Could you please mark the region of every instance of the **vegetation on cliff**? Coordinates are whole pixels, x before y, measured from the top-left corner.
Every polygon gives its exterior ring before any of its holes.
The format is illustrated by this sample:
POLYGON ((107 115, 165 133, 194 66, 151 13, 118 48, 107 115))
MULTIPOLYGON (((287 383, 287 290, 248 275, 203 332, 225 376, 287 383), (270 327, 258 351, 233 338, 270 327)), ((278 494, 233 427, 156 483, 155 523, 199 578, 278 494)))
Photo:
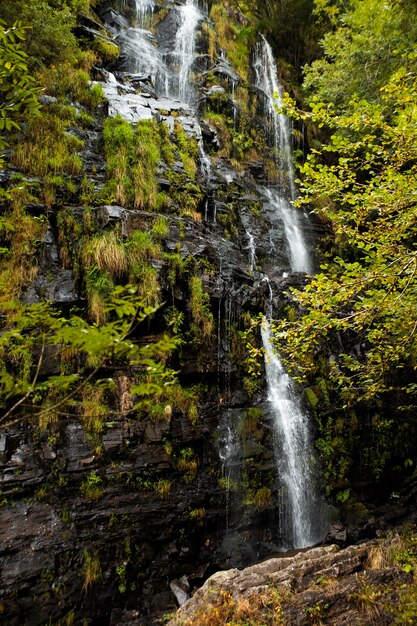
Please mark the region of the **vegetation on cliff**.
MULTIPOLYGON (((175 117, 170 130, 157 120, 143 120, 135 127, 120 117, 105 118, 101 85, 91 80, 101 63, 111 65, 119 54, 94 12, 100 3, 86 0, 25 0, 18 3, 0 2, 0 87, 5 99, 0 104, 0 148, 5 171, 0 222, 0 343, 1 427, 27 422, 35 427, 48 477, 36 490, 37 502, 52 500, 54 488, 73 490, 90 505, 97 504, 114 482, 157 497, 168 512, 172 533, 178 525, 166 503, 175 491, 190 489, 193 505, 181 505, 180 543, 192 528, 209 528, 218 499, 200 501, 200 484, 192 489, 202 466, 209 465, 206 448, 193 429, 199 418, 199 399, 208 390, 191 377, 206 374, 219 407, 224 401, 215 385, 222 375, 213 352, 226 352, 225 397, 233 371, 249 403, 261 396, 263 354, 250 310, 233 317, 219 297, 217 317, 206 286, 213 284, 217 269, 209 259, 207 241, 196 228, 212 200, 200 178, 201 157, 198 144, 175 117), (73 274, 78 302, 25 305, 26 294, 40 272, 40 253, 50 232, 58 247, 60 268, 73 274), (53 459, 61 422, 75 418, 82 426, 91 453, 76 477, 66 478, 53 459), (130 465, 129 445, 136 435, 142 457, 158 448, 157 470, 130 465), (123 219, 103 221, 99 210, 113 204, 123 219), (94 136, 104 167, 88 162, 94 136), (189 366, 191 382, 180 384, 171 368, 186 371, 189 366), (120 426, 120 443, 111 439, 113 425, 120 426), (108 431, 108 459, 100 437, 108 431), (184 417, 169 430, 173 414, 184 417), (188 244, 197 231, 200 239, 194 247, 188 244)), ((286 101, 294 120, 294 142, 302 159, 299 206, 315 213, 323 231, 320 239, 321 269, 304 289, 293 289, 282 320, 276 322, 276 342, 295 378, 305 387, 317 419, 316 443, 323 461, 327 494, 345 506, 353 521, 366 517, 368 511, 355 501, 354 485, 365 477, 372 484, 414 471, 416 461, 416 299, 417 281, 416 222, 417 125, 416 108, 416 8, 411 0, 387 0, 383 7, 374 0, 284 0, 211 2, 210 20, 204 21, 204 57, 214 66, 200 76, 206 94, 202 114, 216 140, 207 150, 221 165, 242 173, 261 163, 266 171, 265 180, 275 181, 275 166, 262 126, 254 114, 259 98, 250 88, 251 57, 258 33, 267 33, 280 59, 281 72, 297 102, 286 101), (304 66, 304 87, 294 82, 304 66)), ((404 540, 397 552, 381 543, 381 562, 395 568, 399 579, 373 593, 364 575, 349 602, 366 616, 392 615, 391 594, 396 595, 398 624, 414 618, 415 591, 411 576, 415 568, 415 537, 404 540)), ((85 596, 111 571, 123 603, 145 576, 140 567, 151 567, 155 554, 135 527, 134 549, 119 536, 113 564, 104 546, 81 552, 85 596)), ((246 408, 240 427, 245 438, 244 503, 261 517, 273 508, 273 494, 254 458, 265 431, 259 406, 246 408)), ((265 623, 285 623, 284 609, 291 611, 291 598, 272 591, 247 603, 222 594, 199 618, 199 623, 246 623, 255 609, 265 623)), ((216 227, 229 245, 242 234, 239 213, 245 192, 230 183, 229 189, 214 189, 221 210, 215 216, 216 227)), ((320 599, 303 607, 305 622, 322 623, 328 607, 320 599)), ((210 479, 230 494, 234 486, 210 467, 210 479)), ((259 217, 259 197, 245 197, 250 215, 259 217)), ((119 523, 118 512, 103 518, 109 530, 119 523)), ((167 562, 176 551, 164 537, 167 562)), ((328 579, 316 581, 314 590, 330 586, 328 579)), ((62 523, 68 523, 69 513, 62 512, 62 523)), ((17 484, 11 498, 22 495, 17 484)), ((247 307, 262 307, 257 299, 247 307)), ((165 8, 155 19, 163 21, 165 8)))

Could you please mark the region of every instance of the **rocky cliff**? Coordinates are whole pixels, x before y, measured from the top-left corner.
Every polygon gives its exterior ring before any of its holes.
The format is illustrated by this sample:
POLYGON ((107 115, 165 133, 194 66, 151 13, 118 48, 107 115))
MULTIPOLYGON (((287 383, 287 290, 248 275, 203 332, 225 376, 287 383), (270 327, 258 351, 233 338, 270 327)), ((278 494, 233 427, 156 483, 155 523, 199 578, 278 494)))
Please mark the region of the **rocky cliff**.
MULTIPOLYGON (((105 94, 95 109, 74 99, 70 106, 85 120, 82 124, 67 123, 65 134, 77 138, 77 172, 49 183, 50 196, 33 200, 33 213, 47 211, 48 221, 35 261, 36 269, 22 291, 27 305, 49 299, 56 308, 85 307, 90 318, 100 323, 103 282, 116 281, 112 266, 89 261, 99 240, 128 249, 128 260, 121 279, 137 282, 149 302, 160 307, 141 334, 140 342, 153 341, 168 327, 181 334, 182 344, 170 364, 181 372, 177 402, 125 417, 132 404, 129 372, 117 371, 117 388, 107 401, 118 415, 115 419, 104 416, 93 422, 78 409, 56 421, 17 423, 1 434, 2 498, 2 615, 9 624, 78 623, 108 623, 118 610, 136 609, 145 623, 177 604, 169 582, 186 574, 190 586, 199 586, 212 572, 229 565, 241 565, 268 554, 281 543, 273 494, 279 489, 271 449, 272 431, 261 379, 248 377, 244 345, 251 337, 251 319, 264 309, 271 287, 275 295, 305 280, 301 275, 282 276, 289 269, 287 245, 281 221, 264 195, 264 186, 274 181, 272 146, 268 147, 269 120, 263 116, 260 97, 253 85, 250 48, 242 47, 246 19, 216 6, 212 17, 196 5, 195 39, 195 49, 178 51, 177 31, 184 26, 183 5, 159 4, 141 10, 141 3, 108 3, 100 8, 101 24, 89 19, 77 30, 77 36, 119 45, 120 59, 93 69, 93 88, 105 94), (117 132, 124 133, 130 123, 136 130, 135 148, 124 172, 117 132), (239 439, 239 478, 225 469, 224 455, 231 434, 239 439), (190 75, 177 84, 178 54, 191 55, 190 75), (172 83, 166 91, 174 95, 162 95, 163 67, 172 83), (229 58, 240 58, 240 67, 234 67, 229 58), (270 273, 269 285, 264 281, 264 270, 270 273), (136 233, 146 233, 144 243, 136 233)), ((31 176, 13 155, 4 180, 18 176, 33 193, 46 184, 43 174, 31 176)), ((53 89, 42 98, 44 114, 51 119, 63 115, 60 98, 53 89)), ((83 400, 96 416, 103 401, 91 387, 83 400)), ((53 353, 42 373, 45 377, 58 372, 53 353)), ((36 145, 41 123, 27 142, 36 145)))
MULTIPOLYGON (((221 568, 240 567, 271 555, 286 546, 283 487, 273 450, 277 436, 265 387, 260 337, 255 319, 272 301, 275 313, 291 310, 287 288, 306 284, 305 272, 295 271, 277 188, 287 204, 292 192, 290 172, 282 167, 284 150, 277 154, 277 127, 256 77, 256 37, 245 17, 214 2, 210 12, 195 3, 160 2, 101 2, 98 17, 86 19, 77 29, 79 39, 119 48, 120 55, 94 65, 89 100, 77 98, 76 84, 66 105, 53 86, 43 98, 43 117, 14 145, 4 182, 19 180, 28 195, 23 199, 32 217, 47 216, 22 287, 22 299, 27 305, 47 300, 66 314, 75 309, 98 325, 104 323, 106 298, 116 283, 135 283, 145 301, 156 309, 134 338, 144 346, 168 331, 182 338, 177 351, 162 358, 180 374, 170 398, 135 411, 131 389, 136 373, 117 367, 113 392, 106 395, 92 384, 69 412, 46 420, 18 420, 0 436, 2 585, 0 611, 6 623, 35 625, 47 623, 152 624, 221 568), (71 158, 62 177, 43 172, 41 160, 29 166, 21 154, 37 145, 43 126, 56 129, 71 158)), ((340 575, 336 588, 323 598, 324 606, 343 596, 343 590, 368 557, 370 546, 358 546, 345 553, 328 547, 256 567, 248 573, 259 576, 258 586, 275 577, 301 595, 289 612, 297 624, 305 603, 320 617, 322 602, 310 587, 312 577, 340 575)), ((76 354, 59 364, 53 350, 46 360, 40 376, 48 377, 75 365, 76 354)), ((299 214, 299 228, 310 255, 316 224, 299 214)), ((214 579, 233 597, 235 593, 227 581, 241 579, 235 569, 214 579)), ((390 570, 374 580, 409 582, 408 574, 390 570)), ((302 144, 303 134, 295 129, 292 145, 302 144)))

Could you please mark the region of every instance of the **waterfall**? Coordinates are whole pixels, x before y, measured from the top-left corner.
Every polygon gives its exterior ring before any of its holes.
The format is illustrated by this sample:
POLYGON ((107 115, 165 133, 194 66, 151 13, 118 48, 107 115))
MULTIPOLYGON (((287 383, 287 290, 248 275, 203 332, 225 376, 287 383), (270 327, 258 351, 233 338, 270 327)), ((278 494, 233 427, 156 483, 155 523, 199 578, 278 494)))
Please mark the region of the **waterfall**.
POLYGON ((154 0, 135 0, 135 5, 136 15, 139 26, 143 29, 146 23, 151 19, 154 9, 154 0))
POLYGON ((261 42, 259 42, 256 49, 254 62, 255 78, 255 84, 262 94, 264 99, 264 109, 271 122, 273 130, 273 144, 276 151, 276 161, 279 168, 286 176, 290 191, 290 200, 296 199, 296 190, 292 157, 290 134, 290 124, 288 118, 276 109, 282 107, 283 90, 279 82, 277 68, 271 48, 264 36, 261 36, 261 42))
POLYGON ((268 399, 274 418, 274 455, 280 480, 283 484, 285 496, 282 500, 280 515, 284 519, 283 527, 286 519, 290 528, 282 528, 286 547, 302 548, 312 545, 321 538, 321 530, 317 515, 319 507, 316 498, 312 463, 313 455, 310 437, 308 416, 303 409, 300 398, 297 394, 293 382, 285 370, 273 346, 273 335, 269 321, 264 317, 261 330, 262 339, 265 352, 265 366, 268 390, 268 399))
POLYGON ((154 9, 154 0, 135 0, 136 21, 137 25, 121 31, 117 37, 121 44, 122 49, 126 58, 126 68, 128 71, 150 77, 153 84, 157 91, 164 91, 169 79, 171 73, 164 61, 157 46, 157 42, 155 36, 144 27, 151 26, 154 9))
POLYGON ((193 97, 194 91, 191 84, 190 75, 195 58, 195 44, 197 27, 203 16, 196 4, 195 0, 187 0, 186 4, 179 7, 180 25, 176 34, 175 43, 173 54, 178 71, 175 81, 174 90, 176 95, 184 102, 191 103, 193 97))
MULTIPOLYGON (((273 449, 279 480, 282 488, 279 495, 280 528, 285 547, 303 548, 313 544, 321 539, 324 533, 325 522, 321 504, 316 494, 314 475, 314 460, 309 423, 309 419, 295 385, 286 371, 274 346, 273 331, 269 319, 272 315, 272 291, 267 312, 262 324, 261 333, 265 357, 265 367, 268 394, 267 398, 273 419, 274 440, 273 449)), ((276 65, 268 42, 263 37, 257 48, 254 64, 257 86, 264 96, 265 111, 272 123, 274 148, 277 155, 277 168, 285 172, 290 194, 289 199, 282 186, 264 189, 264 195, 274 214, 282 223, 287 244, 291 271, 311 273, 312 263, 300 222, 300 216, 291 203, 296 197, 296 191, 292 161, 289 120, 282 114, 277 112, 276 107, 281 105, 282 88, 279 83, 276 65)))
POLYGON ((297 211, 278 189, 274 188, 266 188, 262 190, 266 200, 271 206, 273 211, 272 214, 283 224, 285 237, 288 247, 288 253, 291 271, 296 272, 312 273, 313 265, 309 250, 305 240, 301 222, 304 216, 297 211))

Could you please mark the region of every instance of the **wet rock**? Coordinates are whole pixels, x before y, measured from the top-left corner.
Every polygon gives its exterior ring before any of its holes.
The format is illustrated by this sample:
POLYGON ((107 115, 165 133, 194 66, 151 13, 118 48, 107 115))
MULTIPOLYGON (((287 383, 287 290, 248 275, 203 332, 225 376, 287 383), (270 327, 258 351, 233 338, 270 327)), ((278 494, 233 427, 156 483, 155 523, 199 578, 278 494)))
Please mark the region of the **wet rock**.
POLYGON ((94 464, 95 457, 88 444, 86 435, 80 423, 76 422, 69 422, 65 428, 65 445, 63 449, 63 454, 66 460, 66 471, 71 472, 80 471, 94 464))
POLYGON ((143 625, 143 620, 141 619, 141 615, 139 611, 118 609, 113 609, 111 615, 110 622, 109 626, 123 626, 127 625, 132 626, 139 626, 143 625))
POLYGON ((227 79, 230 83, 235 84, 239 83, 241 80, 241 78, 233 68, 229 62, 224 58, 220 58, 215 65, 208 70, 204 75, 210 74, 221 77, 227 79))
POLYGON ((160 442, 170 429, 170 422, 165 420, 154 422, 148 422, 146 428, 145 433, 145 437, 147 441, 152 442, 160 442))
POLYGON ((253 176, 258 180, 262 180, 265 178, 264 163, 261 161, 254 161, 249 164, 249 169, 252 175, 253 176))
POLYGON ((38 98, 39 102, 44 105, 48 105, 57 103, 57 101, 58 101, 56 97, 47 95, 45 94, 41 94, 38 98))
POLYGON ((74 277, 71 270, 63 269, 60 265, 57 243, 52 227, 49 225, 43 245, 39 271, 37 276, 25 294, 24 298, 25 304, 31 304, 47 300, 54 304, 61 304, 74 302, 78 300, 74 277))
POLYGON ((325 543, 336 543, 343 546, 346 542, 347 536, 347 529, 343 525, 339 524, 335 524, 330 527, 325 539, 325 543))
POLYGON ((5 465, 7 461, 7 436, 5 433, 1 433, 0 436, 0 465, 5 465))
POLYGON ((129 29, 129 23, 126 17, 125 17, 110 7, 106 7, 105 9, 100 9, 98 13, 107 26, 116 30, 129 29))
POLYGON ((113 227, 117 224, 120 224, 121 230, 121 235, 126 238, 127 234, 127 227, 129 216, 129 211, 117 205, 104 205, 97 210, 97 218, 100 228, 113 227))
POLYGON ((47 442, 45 442, 42 447, 42 455, 44 460, 46 461, 50 461, 55 460, 57 456, 56 452, 52 449, 51 445, 47 442))

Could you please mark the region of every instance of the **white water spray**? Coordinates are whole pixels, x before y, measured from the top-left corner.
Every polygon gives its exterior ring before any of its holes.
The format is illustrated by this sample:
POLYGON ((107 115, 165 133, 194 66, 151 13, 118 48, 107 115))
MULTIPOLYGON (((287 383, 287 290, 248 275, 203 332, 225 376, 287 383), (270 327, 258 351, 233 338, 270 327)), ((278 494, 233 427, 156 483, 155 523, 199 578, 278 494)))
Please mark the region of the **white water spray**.
POLYGON ((293 165, 292 160, 290 125, 288 118, 277 110, 282 107, 283 90, 278 78, 278 73, 271 47, 263 35, 260 42, 258 43, 256 51, 254 65, 256 80, 256 85, 263 94, 265 99, 265 107, 272 124, 274 137, 273 137, 276 154, 276 159, 278 167, 283 171, 287 178, 290 191, 290 200, 296 199, 296 190, 293 165))
POLYGON ((154 10, 155 6, 154 4, 154 0, 135 0, 135 4, 136 16, 139 26, 143 29, 147 23, 151 20, 154 10))
POLYGON ((312 545, 321 538, 320 528, 317 532, 315 515, 317 507, 314 481, 311 468, 313 456, 310 438, 308 416, 304 411, 292 380, 285 371, 273 344, 273 335, 269 321, 264 317, 261 330, 262 339, 265 352, 265 366, 268 389, 268 399, 273 413, 275 432, 274 451, 279 477, 285 491, 281 506, 280 517, 289 521, 289 528, 284 528, 286 547, 302 548, 312 545))
POLYGON ((195 50, 196 34, 199 23, 203 17, 194 0, 187 0, 186 4, 179 7, 180 25, 176 35, 175 44, 173 54, 178 70, 174 88, 175 93, 183 102, 191 103, 194 92, 191 85, 190 76, 193 64, 195 60, 195 50))
POLYGON ((282 222, 284 228, 284 232, 288 247, 290 265, 292 272, 303 272, 309 274, 313 272, 313 265, 301 225, 301 220, 302 216, 276 188, 265 188, 263 191, 267 201, 271 206, 273 210, 273 214, 282 222))

